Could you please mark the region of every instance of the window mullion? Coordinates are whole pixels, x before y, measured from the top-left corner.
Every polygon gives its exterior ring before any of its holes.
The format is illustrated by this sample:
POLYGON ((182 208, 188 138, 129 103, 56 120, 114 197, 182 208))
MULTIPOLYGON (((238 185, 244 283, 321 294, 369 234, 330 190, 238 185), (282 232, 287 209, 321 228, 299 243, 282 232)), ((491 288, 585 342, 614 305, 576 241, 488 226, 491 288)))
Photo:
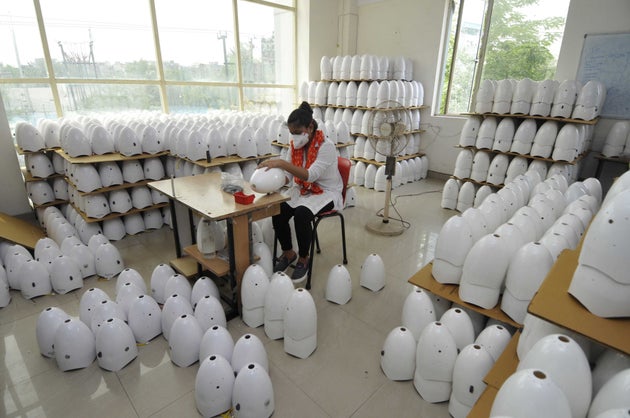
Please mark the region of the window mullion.
POLYGON ((486 52, 486 48, 488 44, 488 37, 491 24, 492 13, 494 2, 494 0, 487 0, 486 7, 486 11, 483 23, 483 29, 480 41, 476 62, 475 64, 474 77, 472 89, 472 93, 470 97, 469 107, 469 111, 474 111, 473 105, 476 101, 476 96, 481 80, 486 52))
POLYGON ((451 58, 451 67, 449 76, 448 80, 444 113, 447 114, 449 113, 448 107, 449 108, 452 85, 454 77, 456 61, 460 32, 462 21, 465 0, 461 0, 459 5, 457 25, 456 26, 455 37, 453 46, 453 50, 451 58))

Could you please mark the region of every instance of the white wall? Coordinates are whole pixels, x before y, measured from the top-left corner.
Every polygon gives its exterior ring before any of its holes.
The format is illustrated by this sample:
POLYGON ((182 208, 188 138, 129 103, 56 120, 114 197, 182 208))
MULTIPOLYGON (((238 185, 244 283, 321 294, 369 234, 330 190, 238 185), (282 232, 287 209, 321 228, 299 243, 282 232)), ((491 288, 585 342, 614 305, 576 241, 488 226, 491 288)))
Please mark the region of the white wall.
POLYGON ((25 185, 21 174, 17 157, 2 98, 0 96, 0 182, 1 186, 0 211, 10 215, 16 215, 26 213, 31 211, 26 195, 25 185))
MULTIPOLYGON (((358 9, 358 54, 366 53, 391 56, 402 55, 412 58, 414 65, 414 78, 422 82, 425 90, 424 105, 433 105, 438 77, 441 42, 446 0, 385 0, 368 2, 361 0, 358 9)), ((584 33, 630 32, 630 0, 572 0, 570 6, 560 54, 556 79, 560 80, 575 78, 581 51, 584 33)), ((465 118, 436 116, 431 116, 434 109, 423 111, 423 126, 427 131, 423 136, 423 148, 429 158, 430 170, 446 174, 452 173, 458 152, 456 147, 465 118)), ((604 120, 600 122, 596 130, 594 149, 601 149, 601 143, 613 122, 604 120)), ((586 174, 593 175, 593 164, 589 163, 582 171, 586 174)))

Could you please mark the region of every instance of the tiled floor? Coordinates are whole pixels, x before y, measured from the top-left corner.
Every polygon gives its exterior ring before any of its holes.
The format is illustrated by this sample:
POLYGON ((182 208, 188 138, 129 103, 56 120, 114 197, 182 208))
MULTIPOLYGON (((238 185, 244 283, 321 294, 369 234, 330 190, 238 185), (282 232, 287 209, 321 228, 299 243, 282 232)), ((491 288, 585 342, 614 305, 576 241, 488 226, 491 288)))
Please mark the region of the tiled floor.
MULTIPOLYGON (((275 397, 275 417, 448 417, 447 404, 430 404, 422 400, 410 382, 394 382, 387 379, 380 368, 380 351, 388 332, 400 324, 402 305, 412 287, 406 280, 432 257, 437 236, 442 224, 453 212, 439 208, 443 181, 431 179, 406 185, 394 190, 394 196, 434 191, 438 192, 398 198, 396 207, 411 227, 398 237, 383 237, 366 232, 365 225, 384 204, 384 194, 357 187, 358 205, 344 212, 347 226, 348 266, 353 282, 353 296, 348 304, 340 306, 324 300, 325 284, 330 268, 341 261, 340 233, 337 219, 322 221, 319 230, 322 253, 315 258, 312 294, 316 303, 318 318, 318 347, 308 359, 299 359, 285 354, 281 340, 272 341, 267 338, 262 327, 251 329, 238 318, 230 321, 227 326, 235 341, 245 333, 253 333, 262 340, 267 351, 275 397), (379 254, 384 260, 387 276, 386 287, 377 293, 359 286, 360 268, 367 255, 373 252, 379 254)), ((199 417, 194 400, 194 383, 199 364, 180 369, 170 361, 167 344, 162 335, 139 349, 138 357, 118 373, 101 370, 95 361, 89 368, 70 372, 60 372, 54 360, 40 356, 35 334, 35 325, 39 313, 48 306, 59 306, 72 316, 78 316, 80 296, 90 287, 99 287, 115 298, 115 282, 91 278, 85 281, 83 288, 69 294, 41 297, 29 302, 13 291, 10 306, 0 310, 0 379, 2 394, 0 417, 199 417)), ((153 267, 175 256, 170 229, 166 228, 128 237, 114 244, 121 250, 127 267, 137 269, 148 283, 153 267)))

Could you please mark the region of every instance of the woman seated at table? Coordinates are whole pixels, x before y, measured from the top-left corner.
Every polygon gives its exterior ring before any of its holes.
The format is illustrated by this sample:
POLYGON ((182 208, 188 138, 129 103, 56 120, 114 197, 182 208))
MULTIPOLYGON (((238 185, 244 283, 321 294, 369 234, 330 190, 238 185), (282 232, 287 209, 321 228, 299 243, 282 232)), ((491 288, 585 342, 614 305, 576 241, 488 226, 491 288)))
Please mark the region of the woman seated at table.
POLYGON ((312 231, 312 224, 315 214, 335 209, 339 210, 343 208, 342 190, 343 184, 338 168, 336 149, 334 143, 326 139, 313 117, 313 110, 307 102, 303 103, 288 116, 287 124, 292 137, 289 151, 285 159, 272 159, 261 162, 259 167, 282 168, 287 174, 287 182, 291 183, 288 193, 291 200, 281 203, 281 213, 272 217, 273 226, 283 252, 274 267, 274 271, 284 271, 297 259, 291 280, 299 282, 307 278, 312 231), (289 220, 294 216, 298 253, 292 247, 292 240, 289 220))

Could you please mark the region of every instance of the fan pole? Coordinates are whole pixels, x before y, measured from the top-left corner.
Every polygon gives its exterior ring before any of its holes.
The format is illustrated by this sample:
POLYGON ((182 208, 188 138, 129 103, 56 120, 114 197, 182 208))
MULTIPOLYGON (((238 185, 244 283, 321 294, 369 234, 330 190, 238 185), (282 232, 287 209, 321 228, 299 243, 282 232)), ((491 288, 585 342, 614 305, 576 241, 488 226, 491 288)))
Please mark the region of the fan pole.
POLYGON ((382 219, 378 219, 370 221, 366 224, 366 229, 377 234, 387 236, 396 236, 402 234, 404 229, 401 223, 390 223, 389 214, 389 209, 391 198, 392 182, 392 178, 395 173, 395 166, 396 158, 392 156, 388 156, 386 159, 386 171, 387 179, 384 209, 382 219))

